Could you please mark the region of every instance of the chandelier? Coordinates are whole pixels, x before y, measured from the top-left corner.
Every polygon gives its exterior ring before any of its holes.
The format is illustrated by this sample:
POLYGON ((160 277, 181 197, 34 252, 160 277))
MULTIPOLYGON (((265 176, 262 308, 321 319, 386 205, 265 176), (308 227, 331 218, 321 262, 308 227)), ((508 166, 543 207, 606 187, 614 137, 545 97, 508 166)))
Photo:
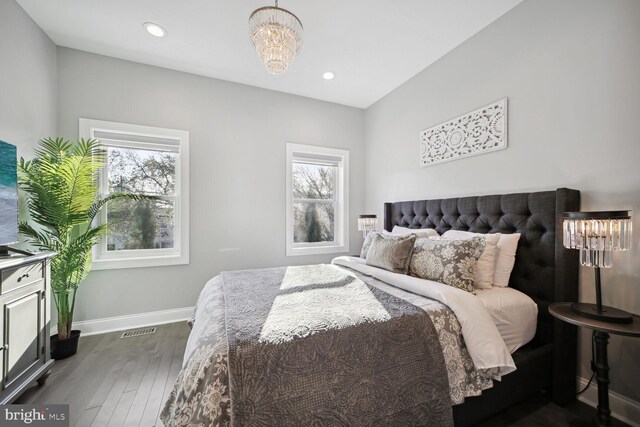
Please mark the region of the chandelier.
POLYGON ((266 69, 269 73, 277 75, 285 72, 300 50, 302 45, 302 34, 303 28, 299 19, 289 11, 278 7, 278 0, 275 0, 275 7, 268 6, 257 9, 250 15, 249 21, 251 42, 259 57, 264 63, 266 69))

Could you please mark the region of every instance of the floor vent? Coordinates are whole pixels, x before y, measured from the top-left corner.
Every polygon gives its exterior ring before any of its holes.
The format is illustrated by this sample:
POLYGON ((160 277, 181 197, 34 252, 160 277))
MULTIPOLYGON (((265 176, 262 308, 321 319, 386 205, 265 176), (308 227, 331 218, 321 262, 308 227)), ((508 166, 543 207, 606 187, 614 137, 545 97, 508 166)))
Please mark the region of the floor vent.
POLYGON ((157 330, 156 326, 151 328, 146 328, 134 330, 127 331, 122 334, 120 338, 126 338, 135 337, 143 335, 154 334, 157 330))

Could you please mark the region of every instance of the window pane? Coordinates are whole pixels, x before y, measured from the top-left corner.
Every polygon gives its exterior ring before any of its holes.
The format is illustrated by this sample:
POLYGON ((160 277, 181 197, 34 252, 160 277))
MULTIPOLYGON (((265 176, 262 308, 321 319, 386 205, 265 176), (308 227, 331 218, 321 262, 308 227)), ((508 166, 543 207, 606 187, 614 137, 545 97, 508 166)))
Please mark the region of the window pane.
POLYGON ((109 191, 157 195, 174 195, 177 153, 115 147, 108 147, 108 171, 109 191))
POLYGON ((162 200, 148 200, 136 201, 128 199, 117 199, 107 203, 107 221, 108 225, 107 246, 108 251, 132 250, 137 249, 151 249, 174 248, 174 203, 162 200))
POLYGON ((335 166, 331 166, 293 162, 292 168, 293 186, 293 197, 297 199, 334 199, 334 188, 335 184, 334 180, 336 168, 335 166))
POLYGON ((294 203, 294 243, 334 242, 334 205, 329 203, 294 203))

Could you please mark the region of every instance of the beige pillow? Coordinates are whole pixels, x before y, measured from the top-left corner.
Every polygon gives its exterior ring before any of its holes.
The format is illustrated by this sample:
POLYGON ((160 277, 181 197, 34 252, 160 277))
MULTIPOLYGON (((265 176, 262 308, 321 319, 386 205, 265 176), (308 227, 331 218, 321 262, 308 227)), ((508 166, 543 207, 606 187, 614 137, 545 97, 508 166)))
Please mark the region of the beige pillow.
POLYGON ((396 225, 389 234, 396 235, 401 235, 414 234, 418 237, 422 237, 439 236, 438 232, 434 229, 427 228, 421 229, 414 229, 405 227, 401 227, 396 225))
POLYGON ((485 239, 486 246, 477 263, 474 284, 476 288, 483 289, 487 289, 491 288, 494 281, 494 276, 497 254, 497 245, 501 235, 500 233, 489 234, 475 233, 466 231, 450 230, 443 234, 444 239, 459 240, 466 240, 475 237, 480 237, 485 239))
POLYGON ((520 233, 506 234, 503 233, 500 238, 497 245, 497 254, 494 277, 494 286, 503 287, 508 287, 510 279, 510 276, 514 266, 516 253, 520 236, 520 233))
POLYGON ((409 273, 414 276, 443 283, 469 292, 474 293, 474 282, 476 265, 486 246, 485 239, 478 237, 474 237, 467 240, 457 240, 422 238, 416 239, 413 254, 410 261, 409 273))
POLYGON ((382 268, 397 273, 406 274, 414 247, 416 236, 412 234, 402 236, 398 236, 377 234, 373 238, 366 257, 366 263, 372 266, 382 268))

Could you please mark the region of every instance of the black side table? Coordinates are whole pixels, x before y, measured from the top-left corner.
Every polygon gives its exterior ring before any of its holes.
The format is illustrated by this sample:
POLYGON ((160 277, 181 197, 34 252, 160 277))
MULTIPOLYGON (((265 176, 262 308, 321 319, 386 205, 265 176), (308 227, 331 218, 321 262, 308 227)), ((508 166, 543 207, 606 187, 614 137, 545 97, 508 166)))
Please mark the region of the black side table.
POLYGON ((610 414, 608 388, 610 382, 608 373, 610 369, 608 365, 607 347, 610 335, 608 334, 614 334, 628 336, 640 337, 640 316, 633 315, 633 319, 631 323, 612 323, 598 320, 581 315, 573 312, 570 307, 571 303, 554 303, 549 306, 549 311, 551 315, 561 320, 577 326, 588 328, 593 330, 593 335, 596 347, 595 352, 595 360, 592 361, 598 385, 598 404, 597 408, 598 416, 598 425, 603 426, 607 426, 611 425, 611 418, 610 414))

